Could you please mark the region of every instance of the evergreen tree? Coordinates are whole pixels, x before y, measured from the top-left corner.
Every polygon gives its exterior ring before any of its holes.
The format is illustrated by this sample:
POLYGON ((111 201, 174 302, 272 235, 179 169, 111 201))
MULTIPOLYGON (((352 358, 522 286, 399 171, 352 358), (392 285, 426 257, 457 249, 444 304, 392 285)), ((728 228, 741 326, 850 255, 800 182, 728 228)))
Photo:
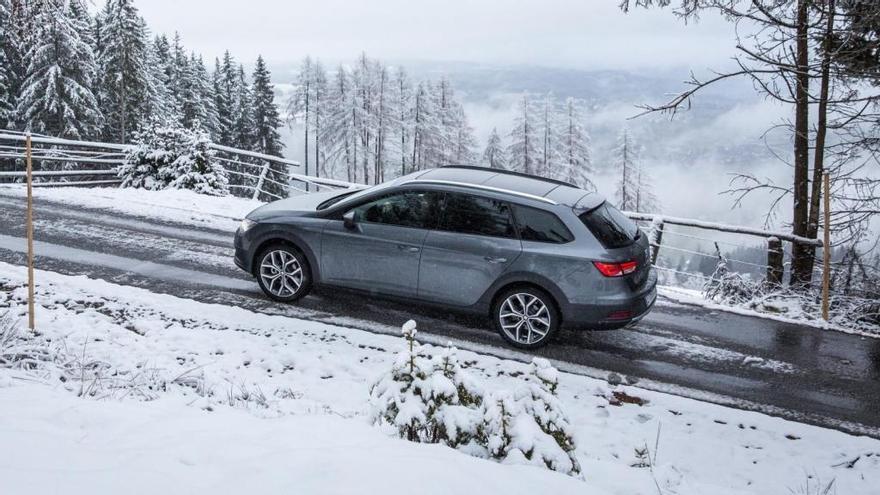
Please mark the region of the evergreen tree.
POLYGON ((413 88, 405 70, 401 67, 396 69, 393 79, 393 96, 397 113, 397 117, 395 121, 397 140, 397 146, 399 154, 399 163, 400 175, 404 175, 411 171, 408 165, 408 160, 411 155, 412 130, 413 118, 412 110, 413 88))
POLYGON ((545 95, 541 118, 541 129, 540 162, 538 166, 537 174, 545 177, 557 179, 564 179, 567 174, 562 170, 561 159, 559 155, 560 140, 558 135, 557 126, 557 107, 555 99, 551 92, 545 95))
POLYGON ((566 181, 588 190, 596 190, 595 185, 590 178, 594 172, 592 165, 590 143, 590 138, 582 124, 581 104, 573 98, 568 98, 565 103, 564 118, 560 131, 560 155, 566 171, 566 181))
POLYGON ((529 174, 536 173, 540 162, 539 157, 540 151, 538 146, 540 135, 537 128, 534 105, 527 93, 521 96, 518 106, 513 129, 510 134, 511 142, 508 148, 509 169, 529 174))
POLYGON ((450 127, 451 131, 451 138, 452 164, 459 165, 469 165, 477 162, 477 156, 474 150, 477 145, 472 128, 469 124, 462 105, 456 104, 453 108, 450 127))
POLYGON ((506 153, 496 128, 493 129, 488 139, 487 145, 483 153, 483 164, 491 168, 501 169, 503 170, 507 168, 507 160, 506 153))
POLYGON ((616 197, 619 209, 626 211, 631 211, 636 208, 637 200, 637 192, 639 188, 638 181, 638 166, 640 154, 640 149, 638 145, 632 137, 628 129, 625 126, 621 131, 618 137, 618 143, 614 153, 614 159, 619 172, 616 191, 616 197))
MULTIPOLYGON (((261 55, 257 60, 253 76, 253 103, 255 151, 263 154, 281 157, 283 147, 278 130, 282 125, 277 106, 274 101, 274 89, 271 83, 270 73, 261 55)), ((272 162, 266 172, 262 190, 275 197, 287 197, 288 170, 286 165, 272 162)))
POLYGON ((237 102, 237 74, 235 64, 229 52, 225 51, 222 62, 216 60, 213 78, 215 105, 218 117, 217 142, 229 146, 234 142, 235 115, 237 102))
POLYGON ((77 0, 72 0, 66 9, 62 0, 47 0, 36 5, 33 15, 39 30, 36 34, 37 43, 32 46, 28 54, 30 62, 16 109, 17 119, 25 128, 41 134, 73 139, 87 139, 98 135, 103 118, 91 88, 97 70, 92 49, 80 34, 89 30, 88 18, 83 17, 84 9, 77 14, 76 8, 85 9, 77 0))
POLYGON ((10 40, 11 5, 8 0, 0 0, 0 128, 5 128, 10 127, 10 123, 12 110, 12 95, 10 85, 9 62, 6 53, 10 40))
POLYGON ((346 171, 346 177, 349 182, 354 181, 354 164, 356 160, 356 142, 354 138, 355 133, 350 110, 353 98, 353 92, 349 76, 345 68, 340 65, 335 72, 334 79, 328 93, 328 118, 327 123, 322 132, 322 139, 328 146, 328 157, 335 160, 341 160, 346 171))
POLYGON ((314 141, 314 168, 316 176, 328 176, 328 172, 325 164, 323 160, 322 140, 323 128, 328 111, 327 107, 329 94, 328 81, 326 72, 320 61, 315 61, 314 68, 313 92, 314 106, 312 113, 313 117, 314 141))
POLYGON ((312 113, 315 107, 314 98, 314 82, 315 78, 314 67, 311 57, 307 56, 302 61, 296 83, 296 88, 291 95, 288 101, 288 115, 293 123, 298 119, 302 124, 304 136, 303 138, 304 144, 303 162, 305 175, 309 175, 310 171, 310 156, 309 152, 310 140, 310 133, 312 130, 312 113))
POLYGON ((442 133, 442 121, 434 105, 435 101, 431 96, 431 85, 427 83, 420 83, 415 91, 413 107, 413 153, 411 161, 414 170, 421 170, 436 166, 442 162, 444 139, 442 133))
POLYGON ((234 84, 234 100, 235 104, 233 114, 233 127, 232 146, 244 150, 253 151, 255 142, 254 128, 255 124, 251 90, 246 78, 243 66, 239 65, 237 69, 237 73, 234 84))
POLYGON ((110 0, 104 21, 102 38, 105 44, 103 53, 100 54, 102 69, 106 72, 103 76, 102 99, 107 124, 105 133, 109 139, 127 142, 136 128, 147 119, 151 105, 150 98, 155 94, 148 65, 149 61, 147 31, 146 26, 132 0, 110 0))

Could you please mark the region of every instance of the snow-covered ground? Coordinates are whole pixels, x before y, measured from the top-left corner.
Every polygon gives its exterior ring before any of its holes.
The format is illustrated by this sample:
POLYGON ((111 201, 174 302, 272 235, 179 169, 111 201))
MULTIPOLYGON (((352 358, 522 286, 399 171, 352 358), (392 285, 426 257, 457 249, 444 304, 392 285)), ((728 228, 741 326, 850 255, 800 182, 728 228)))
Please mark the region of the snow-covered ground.
MULTIPOLYGON (((38 271, 37 337, 16 344, 18 353, 29 344, 51 349, 56 362, 42 370, 0 370, 0 493, 381 493, 484 493, 735 494, 782 494, 831 482, 842 495, 875 494, 880 462, 880 441, 627 386, 566 373, 561 374, 559 396, 574 427, 584 481, 531 466, 505 465, 474 458, 445 447, 408 443, 383 433, 367 422, 369 385, 387 368, 403 339, 336 326, 196 302, 102 281, 38 271), (655 462, 653 469, 636 467, 635 450, 647 447, 655 462)), ((512 387, 525 364, 462 351, 459 355, 488 391, 512 387)), ((25 331, 25 269, 0 262, 0 312, 7 310, 25 331)))

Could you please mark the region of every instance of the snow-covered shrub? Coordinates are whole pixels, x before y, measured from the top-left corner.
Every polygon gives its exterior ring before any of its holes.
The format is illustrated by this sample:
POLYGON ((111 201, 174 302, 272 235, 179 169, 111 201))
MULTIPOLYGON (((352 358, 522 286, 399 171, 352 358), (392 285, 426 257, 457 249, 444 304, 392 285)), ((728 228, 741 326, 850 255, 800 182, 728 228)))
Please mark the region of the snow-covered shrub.
POLYGON ((227 195, 229 191, 227 171, 215 160, 215 153, 210 147, 210 137, 205 131, 187 131, 180 155, 163 170, 163 176, 168 182, 168 187, 179 189, 188 189, 202 194, 215 195, 227 195))
POLYGON ((719 303, 737 305, 744 304, 764 295, 765 291, 764 283, 757 283, 742 275, 729 270, 726 260, 721 257, 711 278, 704 286, 703 290, 705 298, 719 303))
POLYGON ((478 433, 481 417, 479 408, 482 403, 482 392, 473 381, 461 368, 454 348, 447 348, 440 356, 432 357, 425 354, 415 339, 416 325, 411 319, 403 327, 403 334, 407 343, 405 349, 398 353, 389 372, 385 374, 371 387, 370 394, 374 423, 391 425, 401 437, 411 441, 426 443, 440 443, 456 448, 479 449, 472 444, 478 433))
POLYGON ((142 188, 152 190, 168 188, 190 189, 200 193, 215 195, 228 195, 228 178, 225 169, 214 160, 214 153, 209 147, 210 139, 204 131, 187 129, 154 121, 135 135, 135 146, 126 156, 124 164, 118 168, 117 173, 122 180, 122 187, 142 188))
POLYGON ((558 372, 546 359, 534 358, 527 373, 522 376, 524 383, 512 391, 497 392, 485 401, 481 434, 491 457, 506 463, 521 463, 541 466, 570 475, 580 474, 580 466, 575 456, 575 445, 572 427, 562 409, 561 402, 555 393, 558 383, 558 372))
POLYGON ((574 455, 575 447, 571 426, 562 410, 561 403, 556 395, 558 372, 545 359, 534 359, 526 373, 515 378, 522 381, 511 390, 499 391, 486 398, 482 389, 460 364, 454 348, 448 347, 434 358, 426 354, 415 339, 416 325, 411 319, 402 327, 407 346, 396 357, 390 369, 369 390, 373 424, 391 426, 401 438, 420 443, 440 443, 478 457, 495 459, 503 462, 533 464, 571 475, 580 474, 580 467, 574 455))

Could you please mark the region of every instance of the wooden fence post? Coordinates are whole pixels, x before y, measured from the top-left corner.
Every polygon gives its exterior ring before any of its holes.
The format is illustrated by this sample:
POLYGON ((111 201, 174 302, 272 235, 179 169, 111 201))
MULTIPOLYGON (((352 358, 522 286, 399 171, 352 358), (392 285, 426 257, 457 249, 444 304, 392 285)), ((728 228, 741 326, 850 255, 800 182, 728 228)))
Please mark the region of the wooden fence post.
POLYGON ((830 257, 831 253, 830 238, 830 207, 831 203, 830 199, 830 175, 826 172, 823 177, 824 221, 823 256, 822 302, 822 316, 826 323, 829 319, 829 303, 830 281, 830 257))
POLYGON ((32 166, 32 139, 29 132, 26 137, 26 163, 27 185, 27 202, 26 225, 27 249, 28 298, 28 326, 31 331, 35 330, 34 277, 34 259, 33 236, 33 208, 32 177, 33 173, 32 166))
POLYGON ((767 240, 768 249, 767 254, 767 269, 766 280, 768 284, 774 285, 778 286, 782 284, 784 272, 784 253, 782 241, 776 237, 769 237, 767 240))
POLYGON ((257 182, 252 199, 254 200, 258 200, 259 196, 262 191, 261 190, 265 181, 268 170, 270 165, 269 161, 266 162, 262 169, 257 182))
POLYGON ((662 241, 665 223, 661 220, 653 224, 652 235, 653 238, 651 243, 652 245, 651 261, 652 265, 656 265, 657 259, 659 255, 659 251, 662 241))

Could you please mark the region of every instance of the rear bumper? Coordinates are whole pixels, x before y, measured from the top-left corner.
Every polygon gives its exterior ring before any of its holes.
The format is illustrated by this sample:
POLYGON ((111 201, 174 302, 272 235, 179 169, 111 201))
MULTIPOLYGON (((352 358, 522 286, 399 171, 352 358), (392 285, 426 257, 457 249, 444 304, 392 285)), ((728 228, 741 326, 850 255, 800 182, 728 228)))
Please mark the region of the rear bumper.
POLYGON ((564 328, 583 330, 610 330, 622 328, 635 323, 642 319, 652 308, 656 301, 657 293, 656 289, 657 281, 656 271, 652 269, 648 279, 644 285, 627 299, 610 304, 569 304, 563 311, 564 328))

